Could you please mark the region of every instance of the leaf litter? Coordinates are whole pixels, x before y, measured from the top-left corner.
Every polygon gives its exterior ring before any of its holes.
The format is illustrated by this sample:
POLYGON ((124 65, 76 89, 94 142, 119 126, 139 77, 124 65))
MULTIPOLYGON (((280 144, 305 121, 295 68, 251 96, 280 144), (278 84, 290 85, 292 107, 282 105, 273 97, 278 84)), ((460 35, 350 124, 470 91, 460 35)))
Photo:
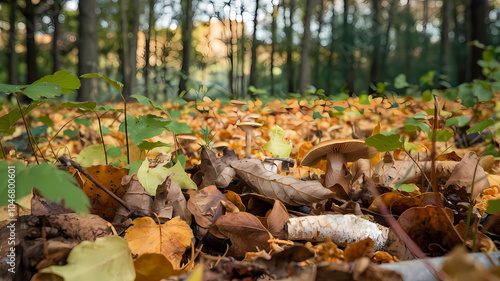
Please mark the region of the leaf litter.
MULTIPOLYGON (((139 164, 130 174, 124 167, 124 134, 119 131, 116 112, 102 118, 110 132, 103 137, 105 142, 121 149, 122 155, 105 158, 95 126, 77 125, 82 138, 80 142, 67 136, 55 138, 51 144, 79 157, 93 177, 126 203, 127 208, 104 193, 76 171, 72 174, 90 200, 92 215, 83 217, 58 202, 54 203, 37 194, 32 198, 31 215, 18 217, 23 230, 16 228, 16 249, 24 251, 23 257, 33 268, 18 263, 19 268, 36 274, 23 277, 33 280, 46 280, 53 273, 63 280, 78 280, 80 272, 88 271, 107 280, 160 280, 174 277, 183 280, 226 280, 264 277, 278 279, 294 277, 304 280, 338 279, 375 280, 403 280, 399 273, 377 267, 381 263, 412 259, 418 256, 408 244, 410 238, 426 256, 467 255, 451 250, 463 244, 471 250, 493 251, 499 243, 499 228, 488 224, 494 217, 487 214, 488 201, 500 198, 498 161, 477 157, 482 147, 458 148, 451 154, 440 155, 436 162, 440 193, 438 202, 433 193, 428 193, 431 163, 428 151, 431 146, 426 131, 434 121, 420 122, 416 115, 412 122, 411 143, 391 135, 392 142, 383 144, 390 152, 381 153, 370 160, 362 160, 346 165, 353 177, 344 195, 335 186, 327 188, 323 185, 326 169, 325 160, 312 167, 300 166, 301 159, 315 144, 329 139, 372 136, 376 147, 381 140, 389 140, 382 135, 393 129, 400 136, 404 135, 406 109, 388 104, 384 99, 372 99, 370 104, 360 104, 352 98, 331 106, 346 108, 329 117, 327 105, 321 110, 304 101, 290 101, 285 105, 275 102, 265 105, 249 101, 249 108, 242 111, 237 105, 223 105, 218 101, 205 101, 210 108, 237 114, 189 114, 197 105, 189 104, 177 114, 177 122, 189 124, 198 142, 177 142, 175 135, 161 128, 169 125, 167 118, 159 118, 165 110, 157 104, 155 108, 139 105, 131 109, 135 125, 131 138, 135 144, 132 160, 139 164), (251 159, 245 159, 245 135, 236 125, 243 121, 252 121, 265 125, 252 132, 251 159), (284 157, 271 152, 285 151, 297 164, 286 171, 278 159, 268 171, 263 163, 265 157, 284 157), (384 220, 383 207, 389 210, 409 238, 404 238, 384 220), (201 131, 208 126, 215 134, 209 143, 204 143, 201 131), (415 162, 398 148, 413 148, 415 162), (150 144, 168 144, 140 152, 150 144), (185 160, 173 160, 180 151, 186 155, 185 160), (322 118, 313 118, 313 111, 318 111, 322 118), (477 224, 489 227, 477 231, 477 224), (35 239, 37 247, 26 244, 35 239), (466 230, 466 220, 470 220, 470 227, 466 230), (372 188, 381 193, 377 198, 372 188), (275 138, 279 127, 279 143, 275 138), (210 148, 217 141, 221 146, 210 148), (111 161, 114 166, 103 166, 111 161)), ((53 119, 55 127, 61 127, 77 111, 66 109, 53 119)), ((470 272, 453 271, 453 263, 460 264, 451 258, 442 270, 451 276, 469 276, 470 272)), ((9 234, 6 223, 1 222, 0 237, 5 242, 9 234)), ((496 275, 498 271, 489 271, 470 265, 482 276, 496 275)), ((34 115, 45 116, 50 110, 42 106, 33 110, 34 115)), ((449 150, 450 142, 437 143, 439 152, 449 150)), ((51 158, 49 148, 43 145, 41 152, 51 158)), ((397 104, 402 105, 408 101, 400 100, 397 104)))

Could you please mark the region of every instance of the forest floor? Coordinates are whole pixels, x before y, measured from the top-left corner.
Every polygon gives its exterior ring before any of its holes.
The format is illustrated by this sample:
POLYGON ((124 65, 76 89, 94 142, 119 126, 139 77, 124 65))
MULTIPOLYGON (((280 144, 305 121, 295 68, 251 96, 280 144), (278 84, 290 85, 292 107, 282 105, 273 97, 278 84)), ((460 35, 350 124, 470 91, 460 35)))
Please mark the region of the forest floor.
MULTIPOLYGON (((485 267, 464 259, 468 252, 493 252, 500 243, 500 223, 495 223, 499 209, 500 161, 484 153, 498 149, 495 123, 487 129, 475 125, 499 116, 500 99, 497 95, 490 103, 468 109, 458 103, 440 99, 425 102, 415 98, 350 98, 340 101, 276 101, 265 104, 258 100, 244 104, 226 104, 208 99, 183 105, 128 103, 128 147, 124 129, 123 104, 109 104, 107 113, 84 110, 78 106, 42 105, 32 110, 27 121, 37 141, 37 158, 33 156, 22 121, 18 121, 12 134, 2 139, 3 151, 9 161, 59 163, 58 168, 69 172, 88 200, 76 199, 76 191, 67 196, 48 174, 37 174, 40 185, 30 195, 17 199, 14 216, 12 206, 4 206, 0 213, 0 280, 230 280, 404 280, 400 273, 381 268, 378 264, 446 255, 452 266, 428 267, 440 278, 496 280, 500 277, 498 261, 485 267), (333 176, 328 153, 310 167, 300 164, 312 148, 339 139, 362 143, 373 158, 337 165, 342 174, 340 179, 333 176), (81 204, 90 206, 90 214, 74 213, 81 204), (244 133, 245 124, 256 128, 244 133), (439 109, 437 123, 434 116, 436 104, 439 109), (437 137, 435 143, 430 136, 434 130, 437 137), (52 187, 42 188, 45 182, 51 182, 52 187)), ((9 107, 4 106, 0 116, 8 115, 9 107)), ((355 153, 349 150, 344 157, 350 160, 355 153)))

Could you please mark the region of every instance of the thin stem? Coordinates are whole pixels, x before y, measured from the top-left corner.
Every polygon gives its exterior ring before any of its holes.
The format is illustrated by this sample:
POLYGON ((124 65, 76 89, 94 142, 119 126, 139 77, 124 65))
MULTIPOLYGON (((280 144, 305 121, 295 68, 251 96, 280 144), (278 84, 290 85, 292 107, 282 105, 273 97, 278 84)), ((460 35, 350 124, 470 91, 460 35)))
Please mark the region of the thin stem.
POLYGON ((438 208, 442 207, 441 202, 438 185, 438 181, 436 173, 436 141, 439 108, 438 97, 434 95, 434 115, 433 130, 431 146, 431 184, 435 197, 436 204, 438 208))
POLYGON ((127 164, 130 164, 130 155, 129 142, 128 131, 127 112, 127 102, 122 93, 120 92, 119 91, 120 96, 121 96, 124 103, 124 108, 125 122, 124 120, 125 126, 126 143, 127 157, 127 164))
POLYGON ((7 159, 7 155, 6 157, 5 152, 1 143, 0 141, 0 151, 2 154, 4 159, 7 159))
MULTIPOLYGON (((105 157, 106 165, 108 165, 108 160, 107 153, 104 140, 103 137, 101 122, 100 117, 97 113, 98 112, 93 111, 95 114, 98 121, 100 136, 103 147, 105 157)), ((103 116, 105 114, 104 112, 103 116)))
MULTIPOLYGON (((474 193, 474 186, 476 175, 477 169, 479 164, 479 160, 478 158, 474 171, 471 186, 471 196, 470 200, 469 205, 466 222, 466 232, 464 236, 464 240, 463 245, 465 248, 465 244, 468 236, 470 224, 471 222, 472 212, 475 200, 472 196, 474 193)), ((475 247, 475 239, 473 242, 475 247)))
POLYGON ((430 185, 431 183, 431 182, 421 167, 417 162, 406 149, 403 149, 404 151, 415 164, 417 168, 421 171, 422 174, 428 182, 430 185))
POLYGON ((40 164, 36 154, 36 152, 30 136, 31 131, 30 130, 26 120, 23 113, 22 108, 19 97, 20 97, 21 93, 17 93, 16 96, 17 102, 25 128, 27 132, 28 136, 28 141, 32 149, 33 153, 33 154, 38 165, 40 164))

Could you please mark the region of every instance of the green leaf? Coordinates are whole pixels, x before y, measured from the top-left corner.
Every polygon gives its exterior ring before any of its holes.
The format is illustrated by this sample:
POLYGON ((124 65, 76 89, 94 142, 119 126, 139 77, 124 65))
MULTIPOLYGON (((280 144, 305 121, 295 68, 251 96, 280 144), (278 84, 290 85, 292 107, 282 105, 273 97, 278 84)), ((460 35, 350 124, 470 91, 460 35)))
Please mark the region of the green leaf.
POLYGON ((428 72, 421 77, 420 78, 420 83, 423 84, 428 84, 429 86, 433 86, 434 84, 434 79, 435 75, 437 72, 433 70, 428 72))
POLYGON ((412 117, 415 119, 426 119, 427 117, 427 116, 426 112, 418 112, 412 117))
POLYGON ((270 139, 263 147, 263 149, 268 151, 272 153, 276 157, 281 157, 285 158, 289 157, 291 152, 292 146, 291 142, 287 141, 284 136, 284 130, 276 124, 271 130, 269 135, 270 139))
POLYGON ((414 191, 418 188, 415 184, 401 184, 400 187, 401 190, 406 192, 410 193, 414 191))
POLYGON ((406 122, 404 127, 406 132, 412 132, 416 130, 420 129, 425 132, 429 135, 430 130, 429 126, 420 122, 414 118, 408 118, 406 122))
POLYGON ((79 132, 78 128, 74 127, 70 127, 72 128, 69 128, 63 131, 63 135, 64 135, 70 138, 71 139, 76 138, 78 136, 78 132, 79 132))
POLYGON ((370 105, 371 103, 368 95, 364 94, 365 95, 360 95, 359 98, 359 103, 365 105, 370 105))
POLYGON ((0 93, 3 93, 7 95, 12 94, 14 94, 18 92, 23 92, 20 90, 27 86, 28 85, 16 85, 4 84, 0 84, 0 93))
POLYGON ((108 280, 111 281, 134 281, 136 276, 131 252, 127 241, 119 236, 112 235, 105 237, 97 238, 96 241, 84 241, 72 249, 68 256, 66 265, 60 266, 55 265, 41 269, 39 273, 55 274, 67 281, 108 280))
MULTIPOLYGON (((76 181, 69 173, 57 169, 53 166, 44 162, 39 165, 35 165, 26 167, 20 162, 16 162, 10 166, 15 166, 15 182, 16 198, 19 199, 31 193, 32 188, 36 187, 46 199, 59 203, 64 199, 65 205, 78 213, 88 213, 88 208, 90 204, 88 199, 84 193, 78 186, 76 181)), ((9 176, 8 169, 9 164, 5 161, 0 161, 0 174, 9 176)), ((0 181, 0 193, 8 195, 8 181, 0 181)), ((8 205, 8 196, 0 196, 0 205, 8 205)))
POLYGON ((179 134, 192 133, 192 129, 191 128, 188 124, 184 123, 177 122, 176 120, 172 120, 167 126, 167 128, 171 131, 176 134, 179 134))
MULTIPOLYGON (((102 144, 93 144, 84 148, 80 153, 77 158, 77 162, 83 167, 89 167, 93 165, 105 165, 106 161, 104 153, 104 149, 102 144)), ((109 150, 114 145, 108 144, 106 146, 106 150, 109 150)), ((109 163, 112 159, 108 155, 108 161, 109 163)))
POLYGON ((177 118, 169 115, 171 114, 160 104, 144 96, 137 94, 133 94, 135 95, 131 95, 131 97, 137 99, 138 102, 144 105, 151 106, 155 107, 154 108, 163 112, 168 116, 172 118, 177 118))
POLYGON ((494 59, 495 61, 496 53, 495 49, 491 48, 484 51, 483 52, 482 57, 485 62, 492 62, 494 59))
POLYGON ((460 117, 455 117, 447 119, 444 126, 449 127, 453 125, 457 125, 458 127, 462 127, 468 124, 471 119, 470 117, 464 116, 458 116, 460 117))
POLYGON ((417 153, 418 151, 418 144, 413 143, 409 142, 404 142, 404 150, 408 151, 410 154, 417 153))
POLYGON ((114 107, 110 106, 99 106, 95 108, 95 111, 98 112, 124 112, 124 110, 122 109, 118 109, 114 107))
POLYGON ((122 151, 120 147, 112 147, 108 149, 107 152, 108 157, 114 158, 122 156, 122 151))
POLYGON ((99 78, 104 80, 110 84, 120 93, 122 93, 123 85, 123 84, 117 81, 115 81, 111 79, 105 75, 100 75, 96 73, 92 73, 90 74, 86 74, 79 76, 82 78, 99 78))
POLYGON ((381 82, 378 82, 376 86, 377 86, 377 92, 381 94, 384 94, 386 91, 386 84, 381 82))
POLYGON ((73 92, 73 90, 76 90, 80 88, 81 84, 79 79, 70 72, 66 70, 61 70, 63 71, 58 71, 51 75, 47 75, 36 81, 32 84, 39 83, 53 83, 58 84, 62 87, 60 89, 61 93, 61 94, 65 94, 73 92))
POLYGON ((314 120, 315 119, 321 119, 324 117, 321 115, 322 114, 316 111, 314 111, 312 116, 314 120))
POLYGON ((493 94, 492 87, 490 83, 486 81, 476 79, 473 81, 473 85, 472 89, 473 93, 477 98, 478 96, 479 101, 485 101, 489 100, 493 98, 493 94))
POLYGON ((394 85, 396 89, 398 89, 405 88, 403 87, 407 87, 410 85, 407 82, 405 74, 400 74, 395 78, 394 85))
MULTIPOLYGON (((13 128, 15 129, 14 125, 20 118, 21 120, 21 115, 20 111, 18 107, 15 107, 7 114, 1 117, 0 118, 0 139, 2 139, 5 135, 9 133, 9 132, 12 133, 12 131, 8 131, 12 128, 13 128)), ((40 105, 46 102, 46 100, 41 100, 39 101, 33 101, 27 106, 22 107, 23 112, 25 115, 27 114, 35 108, 40 105)))
POLYGON ((26 87, 22 92, 25 95, 34 100, 39 100, 43 98, 49 98, 62 95, 61 94, 61 86, 60 84, 52 83, 47 83, 44 82, 40 83, 28 85, 26 87))
POLYGON ((162 147, 171 146, 171 144, 167 144, 159 141, 155 142, 143 141, 138 145, 137 145, 141 151, 148 150, 148 151, 154 148, 158 147, 162 147))
POLYGON ((183 170, 184 168, 185 170, 186 164, 187 159, 185 155, 181 154, 180 154, 174 159, 173 160, 174 163, 180 162, 182 166, 183 170))
POLYGON ((48 126, 52 128, 54 127, 54 123, 53 122, 48 115, 44 115, 42 116, 41 116, 37 118, 38 120, 39 121, 48 126))
POLYGON ((77 124, 80 124, 85 126, 88 127, 92 125, 93 124, 92 121, 91 121, 88 119, 75 119, 75 121, 73 121, 77 124))
POLYGON ((340 113, 344 112, 346 109, 346 108, 339 106, 334 106, 333 108, 339 112, 340 113))
POLYGON ((91 111, 96 109, 97 103, 93 101, 88 101, 86 102, 67 102, 60 104, 64 107, 71 108, 77 108, 83 111, 91 111))
MULTIPOLYGON (((158 117, 154 115, 149 114, 147 115, 142 115, 136 118, 129 115, 127 116, 129 137, 134 140, 134 144, 138 145, 144 140, 157 136, 164 132, 168 128, 166 126, 170 124, 170 120, 158 117)), ((119 128, 119 131, 125 132, 125 123, 122 123, 119 128)))
MULTIPOLYGON (((454 132, 446 130, 437 130, 436 133, 436 141, 439 142, 446 142, 451 138, 454 136, 454 132)), ((433 131, 432 130, 429 134, 429 139, 432 140, 433 131)))
POLYGON ((429 90, 427 90, 422 93, 422 101, 427 102, 432 101, 433 99, 433 95, 431 91, 429 90))
POLYGON ((401 139, 399 134, 395 133, 390 134, 392 133, 387 134, 381 133, 383 134, 377 134, 368 138, 365 140, 365 144, 373 147, 377 149, 377 151, 381 152, 392 151, 403 148, 404 143, 401 139))
POLYGON ((492 119, 488 119, 474 125, 467 130, 468 135, 469 134, 476 133, 481 133, 488 127, 494 124, 494 122, 492 119))
POLYGON ((489 200, 488 202, 488 206, 486 212, 489 214, 495 214, 500 212, 500 199, 496 199, 494 200, 489 200))
POLYGON ((332 99, 334 101, 343 101, 348 99, 349 97, 350 96, 346 93, 340 92, 342 93, 339 93, 333 96, 332 99))
POLYGON ((156 190, 159 185, 164 182, 167 177, 173 173, 176 173, 173 177, 173 181, 179 184, 182 189, 197 189, 196 185, 189 176, 184 170, 180 161, 170 168, 166 168, 162 166, 158 166, 151 168, 149 166, 149 162, 146 158, 143 162, 138 170, 137 174, 139 182, 143 185, 146 190, 152 195, 156 194, 156 190))
POLYGON ((129 169, 129 171, 128 175, 137 174, 139 169, 139 168, 143 162, 143 160, 139 160, 141 159, 137 160, 136 160, 127 165, 124 166, 124 168, 129 169))

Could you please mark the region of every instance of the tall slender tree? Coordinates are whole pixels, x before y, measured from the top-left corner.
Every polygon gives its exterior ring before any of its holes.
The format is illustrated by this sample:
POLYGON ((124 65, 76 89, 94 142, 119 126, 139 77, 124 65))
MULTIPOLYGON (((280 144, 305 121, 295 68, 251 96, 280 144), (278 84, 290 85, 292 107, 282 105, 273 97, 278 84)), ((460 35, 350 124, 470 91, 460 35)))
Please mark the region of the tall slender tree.
POLYGON ((179 94, 187 90, 186 84, 189 74, 189 68, 191 64, 192 58, 191 60, 192 44, 193 18, 192 0, 182 0, 183 17, 182 26, 182 43, 183 47, 182 52, 182 60, 181 71, 186 77, 181 76, 179 87, 179 94))
POLYGON ((148 2, 149 6, 148 29, 145 35, 145 61, 144 72, 145 94, 146 96, 150 97, 149 85, 150 71, 151 67, 150 66, 151 50, 152 46, 151 42, 154 40, 155 28, 155 22, 156 22, 154 9, 155 5, 155 0, 149 0, 148 2))
POLYGON ((257 87, 257 74, 256 70, 257 62, 257 55, 258 41, 256 35, 257 31, 258 17, 259 4, 260 0, 255 0, 255 10, 253 22, 253 30, 251 52, 251 65, 250 74, 249 85, 252 86, 257 87))
MULTIPOLYGON (((380 14, 380 0, 372 0, 372 19, 373 25, 372 23, 373 44, 372 61, 370 71, 370 77, 369 75, 370 84, 376 85, 378 81, 378 75, 380 56, 379 58, 380 42, 381 23, 380 14)), ((371 86, 369 86, 369 92, 372 92, 373 90, 371 86)))
POLYGON ((311 48, 311 23, 312 15, 315 6, 316 0, 308 0, 306 4, 305 14, 303 22, 304 24, 304 30, 301 45, 301 60, 299 70, 298 89, 301 94, 304 94, 306 90, 306 87, 311 81, 310 52, 311 48))
POLYGON ((277 28, 277 18, 278 14, 279 6, 273 4, 272 22, 271 27, 272 40, 271 44, 270 67, 271 89, 271 96, 275 96, 275 79, 274 72, 275 62, 274 57, 276 52, 277 28))
POLYGON ((451 69, 450 62, 451 57, 450 50, 451 52, 449 35, 450 31, 451 7, 451 0, 443 0, 443 5, 441 9, 441 34, 440 49, 441 69, 442 73, 448 77, 448 79, 451 79, 451 69))
POLYGON ((317 7, 317 21, 318 29, 316 35, 316 41, 314 53, 315 53, 313 66, 314 64, 313 80, 314 84, 319 88, 320 82, 321 56, 321 50, 322 46, 321 41, 321 35, 323 28, 324 23, 323 18, 326 8, 328 1, 326 0, 320 0, 320 4, 317 7))
MULTIPOLYGON (((296 0, 288 0, 288 16, 286 20, 285 30, 286 40, 285 42, 286 46, 286 54, 287 52, 286 61, 287 87, 287 92, 295 92, 295 66, 293 60, 294 43, 293 42, 293 17, 295 12, 296 6, 296 0)), ((286 17, 286 13, 284 13, 284 17, 286 17)))
POLYGON ((354 36, 352 26, 354 22, 354 12, 350 14, 350 4, 349 0, 343 0, 344 7, 343 10, 342 40, 342 52, 344 75, 347 84, 346 88, 350 93, 354 92, 355 83, 354 70, 354 44, 354 36), (351 18, 351 20, 348 19, 351 18))
POLYGON ((26 30, 26 44, 27 50, 26 54, 27 68, 27 84, 32 83, 38 79, 37 52, 37 46, 35 41, 36 23, 35 19, 37 14, 37 8, 41 5, 42 1, 38 2, 38 4, 34 4, 31 0, 26 0, 24 9, 21 10, 25 18, 26 30))
MULTIPOLYGON (((98 64, 97 32, 97 22, 95 10, 96 8, 96 0, 87 0, 83 1, 79 1, 79 13, 78 18, 80 23, 79 28, 79 37, 78 46, 79 50, 78 55, 79 60, 78 67, 78 72, 79 76, 84 74, 97 72, 98 64)), ((78 92, 78 100, 82 101, 86 101, 94 99, 97 92, 97 79, 81 79, 81 86, 78 92)))
POLYGON ((17 53, 15 48, 16 44, 16 38, 17 34, 16 29, 16 24, 17 16, 16 18, 17 5, 16 0, 10 0, 9 23, 9 37, 8 60, 8 83, 14 85, 18 83, 17 76, 17 53))
MULTIPOLYGON (((488 19, 487 15, 488 7, 488 0, 471 0, 468 6, 467 13, 467 42, 477 41, 484 44, 486 43, 486 33, 487 27, 486 20, 488 19)), ((466 70, 466 80, 471 81, 482 76, 482 69, 477 63, 482 57, 482 50, 475 46, 469 46, 469 54, 467 62, 468 66, 466 70)))

